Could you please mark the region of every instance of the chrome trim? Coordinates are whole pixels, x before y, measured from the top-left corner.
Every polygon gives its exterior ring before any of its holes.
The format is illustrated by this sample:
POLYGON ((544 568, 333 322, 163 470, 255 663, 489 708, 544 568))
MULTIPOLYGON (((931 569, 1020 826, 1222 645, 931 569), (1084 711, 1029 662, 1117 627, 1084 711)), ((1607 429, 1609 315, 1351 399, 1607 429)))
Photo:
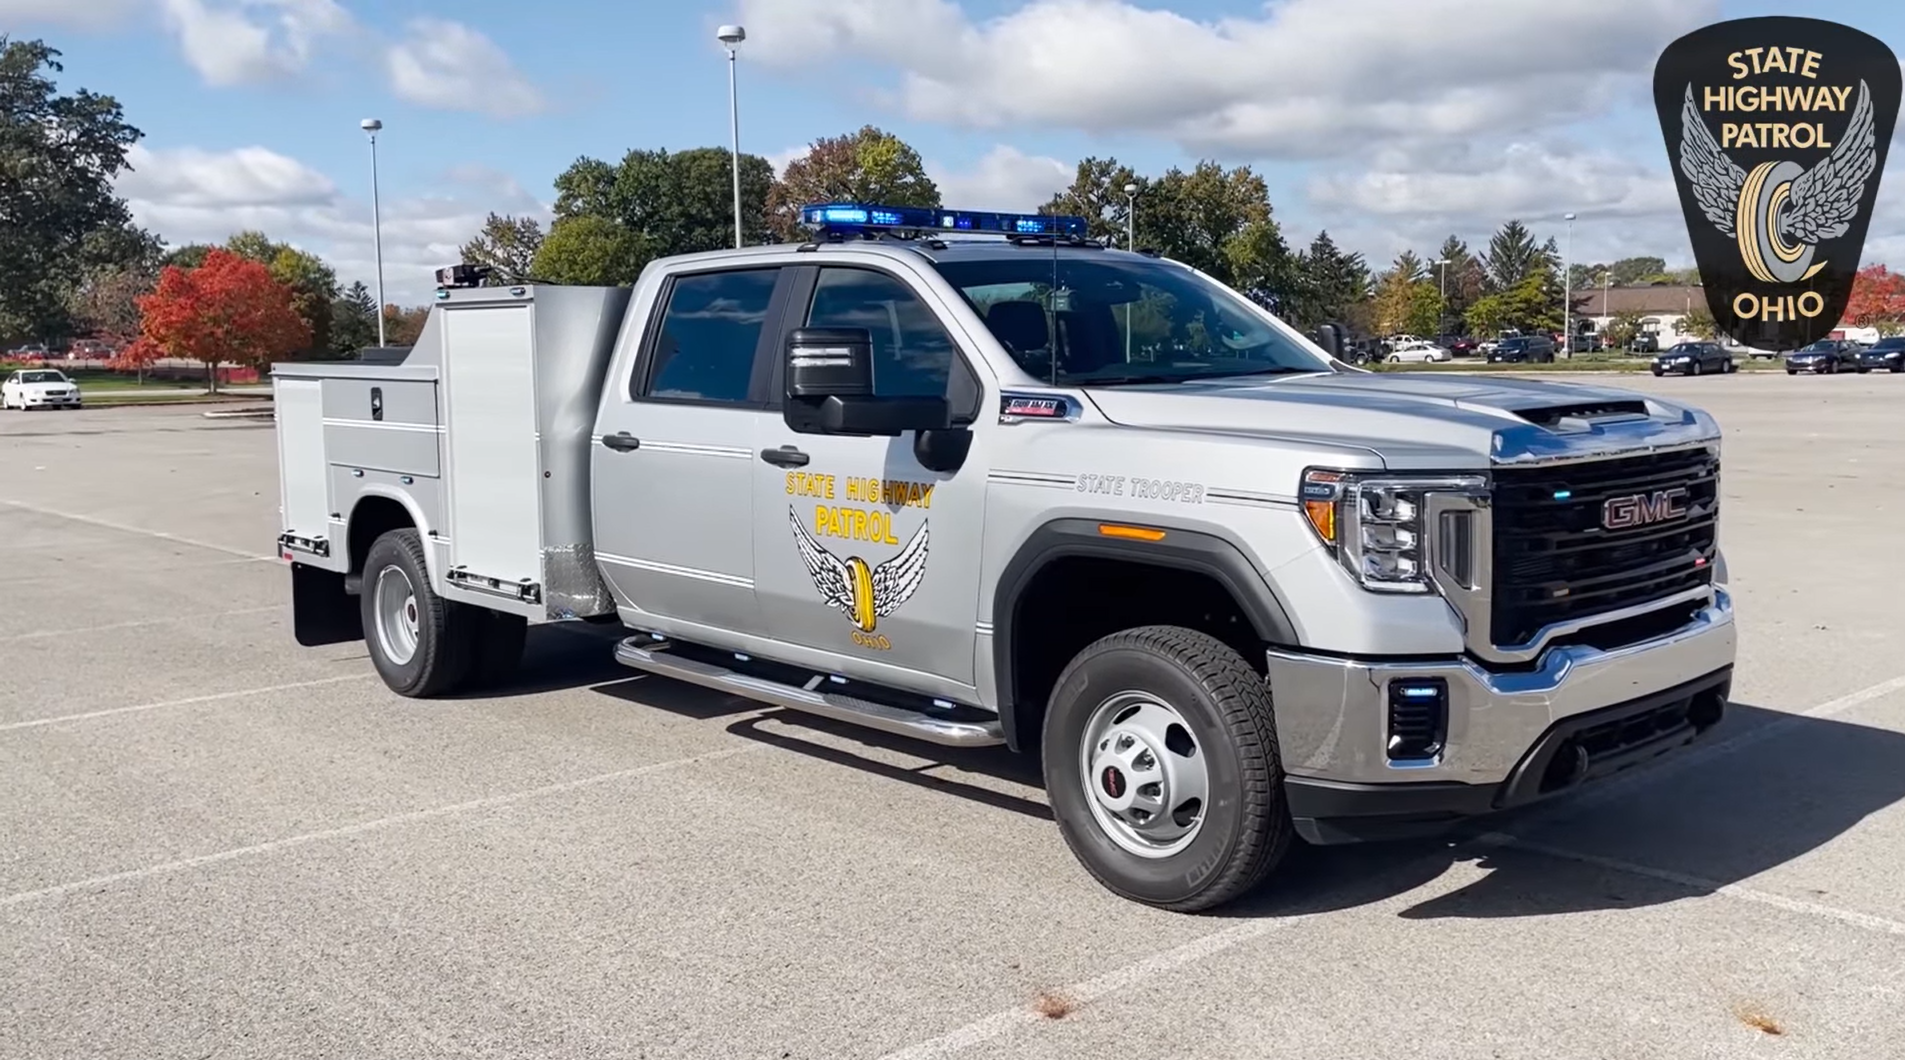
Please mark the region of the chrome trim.
POLYGON ((1563 718, 1637 699, 1724 669, 1735 662, 1737 636, 1730 594, 1716 588, 1714 601, 1681 628, 1660 637, 1606 652, 1583 644, 1549 649, 1533 671, 1496 672, 1470 658, 1416 662, 1346 659, 1270 649, 1266 654, 1280 744, 1287 770, 1293 775, 1349 782, 1395 782, 1398 773, 1386 758, 1387 721, 1385 689, 1392 679, 1442 677, 1449 685, 1448 734, 1440 760, 1405 770, 1411 779, 1490 784, 1502 782, 1543 732, 1563 718))
POLYGON ((1428 476, 1391 475, 1378 476, 1349 476, 1344 483, 1338 503, 1337 552, 1340 560, 1360 587, 1374 593, 1416 594, 1435 591, 1435 545, 1431 513, 1437 510, 1433 498, 1449 496, 1487 497, 1488 480, 1482 475, 1428 476), (1361 575, 1361 491, 1370 487, 1408 490, 1422 494, 1422 505, 1418 513, 1419 556, 1424 568, 1424 581, 1371 584, 1361 575))
POLYGON ((671 655, 669 642, 628 637, 615 648, 615 659, 623 665, 745 698, 945 746, 962 747, 986 747, 1004 744, 1002 725, 999 721, 963 722, 842 695, 814 691, 818 676, 805 688, 766 680, 708 663, 671 655))

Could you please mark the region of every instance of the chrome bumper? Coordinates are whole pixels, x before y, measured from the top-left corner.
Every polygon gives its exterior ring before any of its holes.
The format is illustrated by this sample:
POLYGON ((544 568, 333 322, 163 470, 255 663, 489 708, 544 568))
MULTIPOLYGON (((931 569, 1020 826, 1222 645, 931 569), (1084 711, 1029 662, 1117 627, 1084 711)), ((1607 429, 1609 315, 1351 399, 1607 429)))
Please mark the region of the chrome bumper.
POLYGON ((1729 594, 1716 587, 1713 601, 1684 626, 1670 634, 1611 651, 1573 644, 1544 651, 1532 670, 1493 671, 1467 659, 1396 662, 1333 658, 1272 649, 1266 653, 1283 767, 1289 777, 1353 784, 1415 784, 1427 781, 1499 786, 1554 723, 1574 716, 1642 698, 1732 666, 1737 640, 1729 594), (1448 685, 1448 726, 1444 749, 1435 759, 1396 764, 1387 758, 1387 687, 1391 680, 1439 678, 1448 685))

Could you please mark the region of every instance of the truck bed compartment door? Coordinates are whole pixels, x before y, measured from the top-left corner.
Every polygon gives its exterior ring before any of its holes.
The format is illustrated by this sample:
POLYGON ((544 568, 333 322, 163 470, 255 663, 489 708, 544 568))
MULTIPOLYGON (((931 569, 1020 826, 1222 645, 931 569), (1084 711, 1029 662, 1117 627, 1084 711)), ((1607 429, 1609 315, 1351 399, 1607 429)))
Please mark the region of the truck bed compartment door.
POLYGON ((274 391, 281 486, 282 532, 311 545, 329 541, 330 491, 322 413, 323 381, 316 379, 276 379, 274 391))

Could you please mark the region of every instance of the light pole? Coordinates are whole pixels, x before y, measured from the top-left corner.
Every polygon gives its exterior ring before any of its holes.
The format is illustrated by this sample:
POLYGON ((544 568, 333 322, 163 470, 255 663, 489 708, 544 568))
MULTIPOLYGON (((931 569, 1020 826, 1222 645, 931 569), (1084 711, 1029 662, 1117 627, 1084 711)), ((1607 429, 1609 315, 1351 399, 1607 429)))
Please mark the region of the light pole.
POLYGON ((739 25, 723 25, 717 29, 717 38, 727 49, 730 99, 731 149, 735 245, 739 249, 743 244, 743 234, 738 145, 738 109, 736 89, 736 77, 737 45, 746 39, 745 29, 739 25))
MULTIPOLYGON (((1135 251, 1135 197, 1139 186, 1134 182, 1124 184, 1128 204, 1127 215, 1127 251, 1135 251)), ((1132 303, 1125 303, 1126 328, 1125 350, 1127 363, 1131 362, 1131 347, 1132 303)))
POLYGON ((1571 254, 1572 226, 1577 214, 1571 212, 1564 214, 1564 219, 1567 223, 1567 237, 1564 252, 1564 318, 1563 341, 1567 359, 1572 359, 1571 310, 1571 254))
POLYGON ((376 150, 377 133, 384 127, 380 119, 368 118, 360 121, 360 127, 367 135, 370 147, 373 202, 373 233, 378 303, 376 309, 378 344, 380 348, 385 347, 385 297, 381 248, 381 229, 376 150))
POLYGON ((1450 263, 1448 259, 1438 259, 1431 263, 1438 268, 1439 284, 1439 296, 1437 330, 1439 339, 1441 334, 1447 330, 1446 293, 1446 265, 1450 263))

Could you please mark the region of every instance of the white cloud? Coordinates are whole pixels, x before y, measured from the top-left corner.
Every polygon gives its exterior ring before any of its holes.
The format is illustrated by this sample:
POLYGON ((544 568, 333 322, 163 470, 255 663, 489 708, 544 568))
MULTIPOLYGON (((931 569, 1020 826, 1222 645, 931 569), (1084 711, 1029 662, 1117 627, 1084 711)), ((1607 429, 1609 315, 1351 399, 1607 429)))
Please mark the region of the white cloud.
POLYGON ((406 40, 390 46, 384 59, 393 90, 407 101, 441 109, 471 111, 498 117, 516 117, 539 112, 546 106, 542 94, 516 70, 506 53, 485 35, 462 23, 434 18, 420 18, 410 21, 406 40))
POLYGON ((183 56, 208 84, 223 87, 259 83, 299 74, 308 65, 314 44, 323 37, 344 33, 354 27, 350 14, 331 0, 161 0, 165 24, 177 37, 183 56))
POLYGON ((820 70, 837 81, 843 68, 897 66, 900 79, 888 99, 913 118, 983 128, 1046 124, 1091 132, 1145 131, 1171 138, 1185 149, 1286 157, 1326 157, 1365 151, 1375 142, 1517 133, 1601 110, 1623 93, 1635 92, 1662 45, 1717 13, 1716 0, 1281 0, 1259 17, 1198 22, 1170 11, 1135 7, 1117 0, 1032 0, 998 18, 975 23, 951 0, 742 0, 751 59, 790 70, 820 70))
POLYGON ((928 164, 929 175, 939 187, 942 203, 959 209, 1031 212, 1070 184, 1075 174, 1075 167, 1049 157, 1029 155, 1007 144, 993 147, 970 171, 952 171, 928 164))
MULTIPOLYGON (((136 171, 121 176, 117 190, 126 197, 137 222, 164 237, 173 246, 196 242, 220 243, 240 230, 253 229, 324 257, 335 269, 344 285, 358 279, 375 288, 371 208, 367 198, 344 194, 327 177, 301 162, 258 146, 217 153, 190 148, 150 151, 136 146, 132 153, 136 171)), ((459 246, 477 233, 489 212, 528 214, 546 222, 549 208, 506 175, 482 167, 462 166, 446 172, 440 190, 412 197, 386 198, 382 205, 381 229, 387 298, 408 305, 428 299, 435 268, 457 261, 459 246)))
POLYGON ((119 24, 142 6, 144 0, 0 0, 0 25, 15 26, 22 24, 49 24, 84 29, 102 29, 119 24))
POLYGON ((1512 143, 1499 156, 1486 160, 1458 158, 1441 166, 1423 166, 1420 157, 1404 152, 1378 158, 1370 169, 1315 178, 1308 189, 1311 203, 1385 215, 1556 217, 1571 210, 1583 217, 1676 214, 1679 202, 1670 176, 1663 167, 1646 165, 1626 156, 1555 149, 1528 143, 1512 143))
MULTIPOLYGON (((774 152, 769 152, 761 156, 770 163, 777 177, 784 177, 788 166, 793 162, 804 158, 809 154, 811 149, 810 145, 801 145, 774 152)), ((744 148, 743 155, 747 153, 744 148)))

